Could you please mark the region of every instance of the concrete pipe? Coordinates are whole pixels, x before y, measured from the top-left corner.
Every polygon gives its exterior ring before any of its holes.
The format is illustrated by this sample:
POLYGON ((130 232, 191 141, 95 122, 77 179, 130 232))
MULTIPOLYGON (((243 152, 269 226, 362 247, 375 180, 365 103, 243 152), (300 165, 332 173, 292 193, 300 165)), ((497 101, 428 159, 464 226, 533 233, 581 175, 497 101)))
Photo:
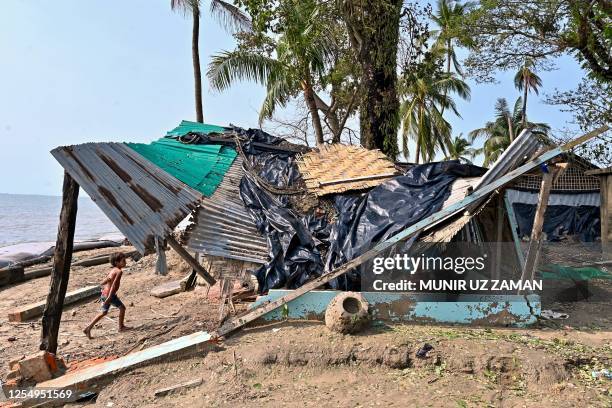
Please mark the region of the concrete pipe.
POLYGON ((351 333, 355 333, 363 329, 369 322, 370 318, 368 310, 369 305, 360 293, 352 292, 343 292, 334 297, 329 304, 326 310, 325 317, 326 326, 331 330, 340 333, 346 334, 351 333))

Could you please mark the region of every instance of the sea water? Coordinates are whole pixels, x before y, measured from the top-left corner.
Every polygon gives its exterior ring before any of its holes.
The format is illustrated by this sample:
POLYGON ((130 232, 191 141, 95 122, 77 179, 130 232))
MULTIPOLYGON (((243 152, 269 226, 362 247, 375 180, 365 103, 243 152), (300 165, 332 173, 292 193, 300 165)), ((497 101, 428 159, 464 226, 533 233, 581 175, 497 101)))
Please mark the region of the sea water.
MULTIPOLYGON (((55 242, 57 234, 62 197, 52 196, 4 194, 0 192, 0 247, 29 242, 55 242)), ((108 235, 117 234, 117 229, 89 197, 81 197, 78 202, 78 207, 75 237, 77 241, 103 238, 108 235)))

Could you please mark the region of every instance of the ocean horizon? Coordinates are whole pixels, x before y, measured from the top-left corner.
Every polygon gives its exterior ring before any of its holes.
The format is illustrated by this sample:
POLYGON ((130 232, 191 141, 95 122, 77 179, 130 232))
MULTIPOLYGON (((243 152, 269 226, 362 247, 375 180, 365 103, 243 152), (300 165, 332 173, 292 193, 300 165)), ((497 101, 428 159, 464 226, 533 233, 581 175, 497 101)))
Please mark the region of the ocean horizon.
MULTIPOLYGON (((57 234, 62 197, 45 195, 0 193, 0 247, 24 243, 45 242, 55 242, 57 234)), ((75 241, 94 240, 110 234, 116 234, 120 232, 90 198, 86 195, 79 198, 75 235, 75 241)))

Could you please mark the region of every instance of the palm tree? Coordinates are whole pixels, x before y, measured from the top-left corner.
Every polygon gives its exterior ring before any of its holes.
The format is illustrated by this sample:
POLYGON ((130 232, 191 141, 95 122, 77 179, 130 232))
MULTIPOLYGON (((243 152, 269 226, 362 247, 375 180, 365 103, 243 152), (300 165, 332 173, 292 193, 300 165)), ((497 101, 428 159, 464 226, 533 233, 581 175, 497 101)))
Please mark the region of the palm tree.
POLYGON ((523 65, 516 74, 514 78, 514 82, 515 86, 519 91, 523 91, 523 96, 522 115, 523 119, 522 126, 525 127, 526 111, 528 92, 532 89, 536 95, 540 93, 538 88, 542 86, 542 79, 533 71, 534 63, 532 59, 526 59, 523 65))
POLYGON ((468 135, 469 140, 472 144, 477 139, 481 137, 485 138, 483 147, 475 150, 475 154, 484 154, 484 161, 483 165, 487 166, 494 162, 509 145, 516 136, 525 129, 529 129, 533 133, 547 136, 550 130, 550 125, 543 123, 536 123, 530 122, 523 116, 523 112, 521 108, 523 104, 521 96, 516 101, 512 113, 510 110, 507 102, 505 98, 499 98, 495 105, 495 119, 486 123, 484 127, 471 131, 468 135))
POLYGON ((448 146, 448 152, 446 156, 446 160, 459 160, 468 163, 472 163, 471 159, 472 159, 478 154, 478 150, 472 147, 471 142, 467 139, 462 137, 462 134, 454 137, 448 146))
POLYGON ((217 90, 223 90, 231 86, 237 80, 248 80, 266 85, 267 92, 260 113, 260 122, 271 117, 277 106, 285 106, 292 97, 302 93, 309 111, 315 132, 317 144, 324 144, 322 123, 317 105, 317 97, 314 87, 315 79, 323 74, 329 60, 332 46, 330 39, 316 24, 316 2, 306 1, 297 1, 288 10, 291 24, 287 24, 275 44, 276 56, 269 56, 259 52, 241 49, 229 52, 225 51, 212 57, 207 73, 212 87, 217 90))
POLYGON ((447 108, 460 117, 454 101, 446 94, 454 92, 464 99, 469 99, 470 89, 468 85, 452 73, 444 73, 434 76, 412 72, 401 79, 400 88, 404 100, 400 107, 400 113, 402 120, 402 147, 404 156, 408 158, 408 138, 412 138, 416 142, 415 161, 419 163, 421 158, 425 161, 430 161, 435 155, 437 148, 441 148, 446 155, 446 147, 450 145, 451 125, 443 118, 441 110, 447 108))
MULTIPOLYGON (((433 47, 445 53, 446 65, 446 73, 451 74, 451 65, 459 76, 463 77, 463 73, 454 48, 459 45, 465 48, 470 49, 474 47, 474 42, 472 38, 466 35, 462 27, 465 14, 474 7, 474 3, 468 2, 461 4, 460 2, 452 0, 438 0, 437 5, 437 12, 431 17, 433 21, 439 28, 432 33, 437 36, 433 47)), ((444 108, 443 106, 440 113, 444 114, 444 108)))
MULTIPOLYGON (((196 118, 197 122, 203 123, 202 83, 199 50, 200 9, 201 5, 201 0, 171 0, 171 10, 181 10, 185 14, 191 14, 193 19, 192 34, 192 55, 194 75, 195 100, 196 118)), ((222 24, 227 28, 246 30, 250 29, 250 22, 247 16, 235 6, 222 0, 211 0, 210 5, 210 12, 217 17, 222 24)))

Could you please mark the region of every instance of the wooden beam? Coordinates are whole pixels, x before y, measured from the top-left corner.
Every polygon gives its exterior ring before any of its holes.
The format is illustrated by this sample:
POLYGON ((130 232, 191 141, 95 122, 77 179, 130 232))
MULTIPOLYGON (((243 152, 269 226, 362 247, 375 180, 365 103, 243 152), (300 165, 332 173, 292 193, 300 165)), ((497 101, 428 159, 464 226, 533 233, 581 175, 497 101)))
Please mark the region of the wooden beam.
POLYGON ((65 171, 64 176, 62 206, 59 223, 57 239, 54 251, 53 268, 49 292, 42 318, 42 328, 40 349, 56 354, 57 350, 57 341, 64 301, 68 283, 72 256, 79 190, 79 184, 65 171))
POLYGON ((172 237, 170 236, 166 238, 168 243, 194 270, 212 287, 216 282, 216 280, 196 261, 177 241, 172 237))
POLYGON ((512 233, 514 243, 521 270, 524 266, 524 255, 522 250, 520 238, 518 235, 518 227, 515 214, 512 205, 509 200, 507 190, 504 195, 504 201, 512 233))
POLYGON ((393 177, 397 175, 396 173, 383 173, 385 174, 370 175, 350 178, 336 179, 324 181, 321 181, 318 183, 319 187, 329 185, 344 183, 356 182, 358 181, 373 180, 382 178, 386 178, 393 177))
MULTIPOLYGON (((22 322, 42 315, 46 305, 45 301, 35 303, 26 305, 18 308, 8 313, 8 320, 14 322, 22 322)), ((95 285, 73 291, 66 294, 63 304, 65 306, 76 303, 80 301, 94 297, 99 296, 100 292, 100 285, 95 285)))
POLYGON ((610 174, 612 174, 612 167, 608 167, 606 168, 601 169, 597 169, 589 170, 584 172, 585 175, 596 176, 602 176, 610 174))
POLYGON ((503 198, 501 194, 497 194, 497 215, 496 236, 497 246, 496 244, 495 265, 495 272, 494 279, 501 279, 502 250, 503 232, 504 227, 505 223, 504 214, 503 198))
POLYGON ((600 194, 601 198, 600 209, 601 239, 602 253, 605 259, 612 259, 612 175, 608 175, 605 177, 601 177, 600 188, 600 194))
MULTIPOLYGON (((538 203, 536 209, 527 255, 521 277, 521 281, 533 280, 540 253, 544 220, 552 185, 557 172, 556 168, 551 167, 548 172, 543 174, 542 181, 538 197, 538 203)), ((519 294, 523 293, 519 290, 519 294)))

